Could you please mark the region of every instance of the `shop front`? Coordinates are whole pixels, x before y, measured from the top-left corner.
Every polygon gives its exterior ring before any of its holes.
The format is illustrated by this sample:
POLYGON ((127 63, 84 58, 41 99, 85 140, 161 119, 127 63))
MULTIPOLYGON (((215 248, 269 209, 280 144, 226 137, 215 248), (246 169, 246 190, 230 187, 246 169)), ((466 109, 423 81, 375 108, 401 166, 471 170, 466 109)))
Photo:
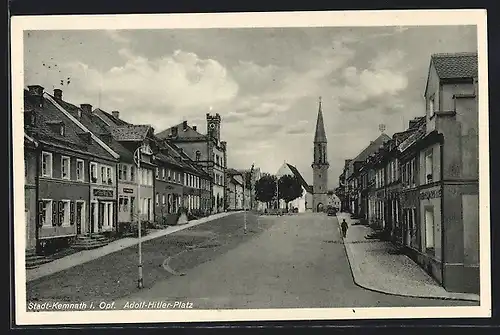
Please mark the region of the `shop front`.
POLYGON ((134 213, 136 213, 137 200, 137 185, 123 183, 119 183, 118 188, 118 223, 130 223, 136 220, 134 213))
POLYGON ((90 221, 88 233, 98 233, 116 230, 116 187, 109 187, 99 186, 97 187, 91 187, 90 206, 90 221))
POLYGON ((180 199, 182 199, 183 189, 182 185, 173 183, 163 182, 157 182, 155 186, 156 198, 155 203, 156 207, 155 214, 155 222, 162 223, 170 225, 175 225, 176 223, 179 206, 180 199))
POLYGON ((441 204, 442 193, 441 184, 429 187, 421 188, 419 193, 420 209, 420 219, 419 224, 421 232, 421 256, 419 262, 427 272, 433 276, 438 282, 442 283, 442 213, 441 204))

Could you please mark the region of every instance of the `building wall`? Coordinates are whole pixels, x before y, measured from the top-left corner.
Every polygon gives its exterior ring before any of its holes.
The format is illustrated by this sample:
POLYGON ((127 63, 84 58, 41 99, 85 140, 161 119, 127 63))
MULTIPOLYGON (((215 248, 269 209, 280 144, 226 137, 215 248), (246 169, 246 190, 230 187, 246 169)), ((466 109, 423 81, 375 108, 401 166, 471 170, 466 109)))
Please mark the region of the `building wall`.
POLYGON ((465 83, 443 84, 441 91, 441 103, 439 106, 441 111, 451 111, 455 110, 455 108, 453 96, 460 94, 473 94, 475 88, 471 78, 471 83, 465 83))
POLYGON ((24 150, 25 170, 25 213, 26 235, 26 241, 25 250, 34 250, 36 247, 37 214, 36 182, 36 167, 37 152, 33 150, 24 150))
POLYGON ((461 291, 479 293, 479 205, 478 201, 479 195, 479 191, 477 183, 444 183, 443 190, 443 221, 445 234, 444 237, 444 254, 445 258, 443 283, 446 289, 453 291, 461 291))
POLYGON ((427 132, 433 131, 436 127, 435 123, 436 119, 435 117, 430 117, 429 109, 429 105, 428 101, 433 95, 435 100, 434 99, 435 111, 439 108, 441 100, 441 95, 439 82, 439 78, 433 64, 431 64, 429 71, 426 94, 425 96, 426 102, 426 124, 427 132))

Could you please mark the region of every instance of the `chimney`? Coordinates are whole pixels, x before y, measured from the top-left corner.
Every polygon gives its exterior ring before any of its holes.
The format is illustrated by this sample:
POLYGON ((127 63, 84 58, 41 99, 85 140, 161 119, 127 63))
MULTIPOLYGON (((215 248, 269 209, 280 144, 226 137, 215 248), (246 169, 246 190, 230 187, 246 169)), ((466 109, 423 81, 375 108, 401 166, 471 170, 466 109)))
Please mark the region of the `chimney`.
POLYGON ((44 87, 43 87, 39 85, 32 85, 28 86, 28 89, 31 94, 37 96, 43 96, 44 91, 44 87))
POLYGON ((178 134, 178 130, 177 126, 175 126, 171 128, 171 136, 176 137, 178 134))
POLYGON ((39 85, 31 85, 29 86, 28 87, 29 93, 33 96, 35 96, 39 98, 39 107, 43 107, 44 98, 43 97, 44 89, 45 88, 39 85))
POLYGON ((92 113, 92 105, 90 104, 81 104, 80 107, 84 112, 89 114, 92 113))
POLYGON ((197 131, 197 126, 194 126, 192 127, 194 131, 197 131))
POLYGON ((62 100, 62 90, 60 89, 54 89, 53 92, 54 98, 60 100, 62 100))
POLYGON ((184 132, 186 129, 187 131, 187 121, 183 121, 182 125, 183 127, 184 132))
POLYGON ((112 111, 112 116, 117 119, 119 119, 119 111, 112 111))

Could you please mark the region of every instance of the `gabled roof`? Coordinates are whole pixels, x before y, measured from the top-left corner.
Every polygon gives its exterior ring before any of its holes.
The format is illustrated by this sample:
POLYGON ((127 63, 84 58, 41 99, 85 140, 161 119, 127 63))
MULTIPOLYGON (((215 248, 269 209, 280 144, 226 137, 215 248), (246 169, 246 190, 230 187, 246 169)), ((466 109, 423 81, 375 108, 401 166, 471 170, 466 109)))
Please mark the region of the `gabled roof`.
POLYGON ((370 142, 371 143, 353 159, 348 162, 347 169, 347 173, 346 175, 348 179, 354 172, 354 162, 364 161, 372 154, 378 151, 381 146, 387 141, 391 139, 387 134, 383 133, 378 136, 375 140, 370 142))
POLYGON ((431 61, 435 68, 438 76, 441 79, 470 78, 478 77, 478 62, 477 53, 442 53, 440 54, 435 54, 431 55, 431 61))
POLYGON ((126 124, 128 125, 123 125, 110 128, 111 133, 114 138, 118 141, 122 142, 131 141, 131 142, 138 141, 143 141, 147 137, 148 133, 152 128, 151 126, 147 125, 134 125, 126 124))
POLYGON ((313 193, 313 190, 312 186, 308 185, 308 184, 302 176, 296 167, 290 164, 286 163, 288 167, 299 181, 304 188, 308 193, 313 193))
POLYGON ((116 118, 111 114, 99 108, 96 108, 93 112, 98 116, 109 126, 120 126, 129 124, 131 123, 125 122, 125 121, 118 118, 116 118))
POLYGON ((110 148, 107 149, 94 140, 89 143, 85 141, 81 135, 87 131, 75 122, 71 115, 68 115, 61 111, 61 106, 56 106, 55 102, 49 94, 44 93, 43 97, 31 94, 28 90, 24 90, 24 110, 35 113, 36 118, 34 127, 30 126, 26 126, 32 135, 36 137, 38 141, 50 145, 75 151, 107 159, 113 159, 114 157, 110 148), (50 122, 55 120, 64 124, 64 135, 62 135, 51 127, 50 122), (39 104, 40 99, 43 99, 43 106, 39 104))
POLYGON ((164 130, 156 134, 156 136, 162 139, 169 138, 181 139, 200 140, 207 140, 207 135, 202 134, 196 130, 194 130, 192 126, 188 125, 184 128, 184 123, 180 123, 164 130), (177 136, 173 137, 171 134, 171 128, 177 128, 177 136))
POLYGON ((121 144, 113 137, 109 126, 95 113, 96 109, 91 113, 84 112, 81 108, 60 99, 55 99, 61 106, 86 127, 93 133, 107 143, 111 149, 120 155, 120 160, 130 162, 133 160, 133 153, 121 144), (108 137, 109 141, 104 139, 104 137, 108 137))

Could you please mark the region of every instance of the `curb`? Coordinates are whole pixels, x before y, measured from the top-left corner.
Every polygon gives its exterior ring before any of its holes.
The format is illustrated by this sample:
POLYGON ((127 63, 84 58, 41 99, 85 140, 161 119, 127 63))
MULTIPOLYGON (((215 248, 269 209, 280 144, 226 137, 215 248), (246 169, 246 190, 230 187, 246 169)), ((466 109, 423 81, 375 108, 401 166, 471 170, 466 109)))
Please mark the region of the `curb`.
MULTIPOLYGON (((126 249, 132 247, 136 246, 140 243, 137 238, 133 238, 130 244, 126 243, 109 252, 102 254, 96 256, 98 257, 84 257, 85 254, 81 254, 83 259, 82 261, 78 261, 68 266, 63 266, 57 267, 56 265, 54 270, 49 271, 50 265, 55 266, 54 262, 55 262, 65 259, 61 258, 52 262, 46 264, 45 272, 43 267, 39 267, 31 270, 26 270, 25 275, 25 281, 26 283, 34 281, 54 274, 89 262, 126 249), (32 274, 28 277, 28 271, 32 274)), ((233 214, 241 213, 243 211, 235 211, 233 212, 229 212, 217 213, 220 214, 224 214, 202 222, 196 222, 190 225, 189 223, 178 226, 178 229, 174 229, 170 231, 160 234, 161 231, 142 237, 141 242, 143 243, 178 232, 187 229, 222 218, 229 216, 233 214)), ((99 249, 86 250, 91 252, 99 249)))
MULTIPOLYGON (((354 267, 353 263, 350 259, 354 259, 344 240, 341 236, 343 246, 344 244, 344 249, 346 256, 350 269, 354 284, 359 287, 370 291, 387 295, 405 297, 423 299, 441 300, 450 301, 459 301, 476 302, 480 302, 480 299, 472 299, 455 297, 437 296, 419 295, 407 294, 391 292, 371 287, 365 284, 361 284, 356 278, 353 267, 354 267)), ((338 223, 340 227, 340 222, 337 214, 338 223)))

